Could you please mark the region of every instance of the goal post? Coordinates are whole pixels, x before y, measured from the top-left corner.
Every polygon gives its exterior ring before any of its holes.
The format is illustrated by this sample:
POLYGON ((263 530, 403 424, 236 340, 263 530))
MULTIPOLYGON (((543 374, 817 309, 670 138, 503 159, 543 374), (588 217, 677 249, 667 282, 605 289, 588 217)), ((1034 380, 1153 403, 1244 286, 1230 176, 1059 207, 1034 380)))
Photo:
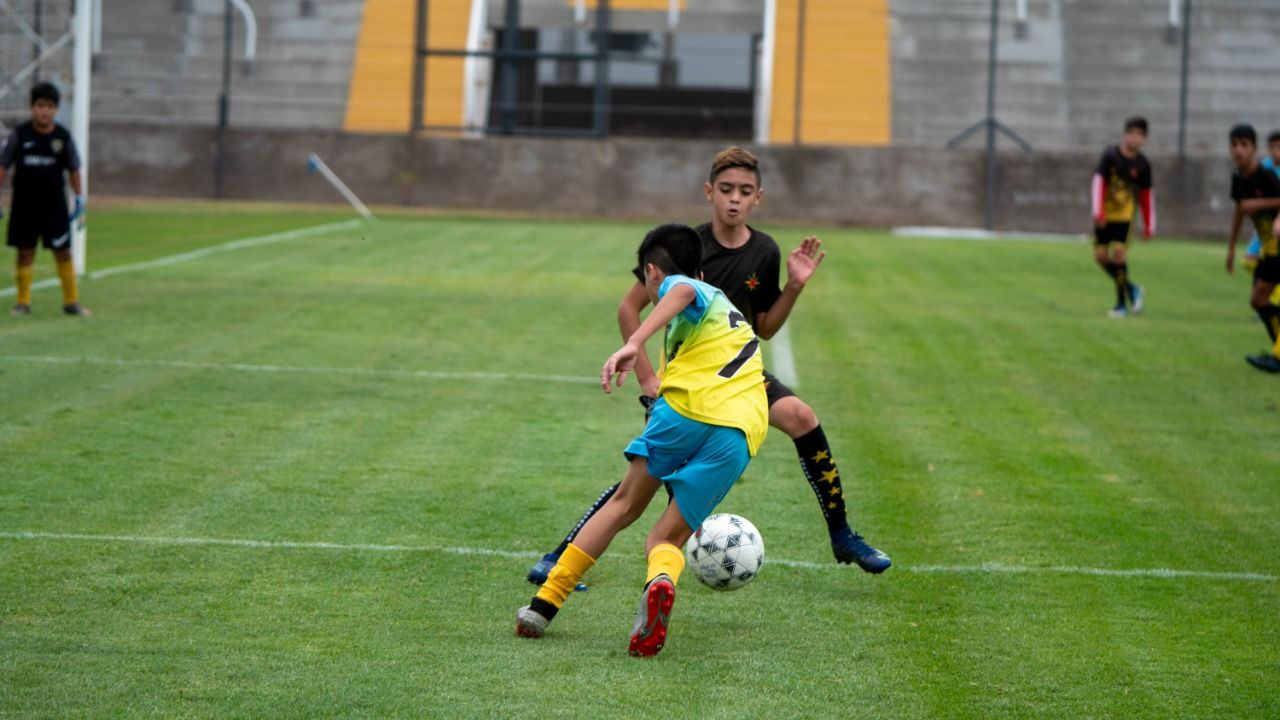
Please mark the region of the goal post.
MULTIPOLYGON (((79 150, 81 161, 80 174, 81 192, 87 203, 89 195, 90 159, 91 58, 94 35, 94 10, 101 0, 76 0, 71 31, 73 35, 72 92, 74 104, 72 108, 71 132, 79 150)), ((86 273, 87 245, 88 236, 85 223, 82 218, 72 224, 72 255, 76 274, 82 276, 86 273)))

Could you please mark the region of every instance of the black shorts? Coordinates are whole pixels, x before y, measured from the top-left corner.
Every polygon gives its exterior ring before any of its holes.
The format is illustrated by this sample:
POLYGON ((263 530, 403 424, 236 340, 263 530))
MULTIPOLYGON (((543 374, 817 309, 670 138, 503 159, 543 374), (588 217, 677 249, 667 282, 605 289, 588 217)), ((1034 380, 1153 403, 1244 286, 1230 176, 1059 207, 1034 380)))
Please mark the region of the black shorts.
POLYGON ((1112 222, 1108 221, 1103 227, 1095 227, 1095 245, 1101 245, 1105 246, 1114 243, 1120 243, 1124 244, 1128 242, 1128 236, 1131 224, 1127 222, 1112 222))
POLYGON ((43 245, 47 250, 71 249, 71 226, 65 206, 60 211, 55 207, 42 210, 34 208, 26 208, 13 214, 9 220, 7 234, 7 245, 17 248, 36 248, 38 240, 43 239, 43 245))
POLYGON ((795 393, 787 386, 766 370, 764 371, 765 385, 768 405, 771 407, 778 401, 787 397, 796 397, 795 393))
POLYGON ((1262 257, 1254 269, 1253 280, 1256 282, 1260 281, 1270 284, 1280 284, 1280 256, 1273 255, 1262 257))

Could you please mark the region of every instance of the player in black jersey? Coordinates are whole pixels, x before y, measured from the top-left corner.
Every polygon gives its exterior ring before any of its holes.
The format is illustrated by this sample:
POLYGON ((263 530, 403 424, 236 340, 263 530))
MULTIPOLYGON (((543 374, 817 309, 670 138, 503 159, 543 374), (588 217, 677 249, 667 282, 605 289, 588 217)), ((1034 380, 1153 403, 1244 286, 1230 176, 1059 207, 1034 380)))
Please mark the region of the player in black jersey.
POLYGON ((1270 351, 1246 358, 1251 365, 1268 372, 1280 372, 1280 308, 1270 302, 1272 295, 1280 281, 1280 238, 1277 234, 1276 216, 1280 211, 1280 178, 1262 166, 1256 155, 1257 134, 1252 126, 1243 123, 1232 128, 1229 135, 1231 156, 1236 168, 1232 176, 1231 197, 1236 204, 1228 239, 1227 272, 1234 273, 1236 239, 1246 216, 1250 218, 1261 241, 1259 260, 1254 268, 1250 304, 1264 323, 1272 343, 1270 351))
POLYGON ((0 186, 10 167, 16 167, 13 174, 13 195, 6 243, 17 250, 16 271, 17 301, 11 312, 15 317, 31 313, 31 293, 37 242, 42 238, 45 247, 54 253, 63 294, 63 311, 68 315, 88 316, 90 312, 79 304, 77 282, 72 259, 71 222, 83 213, 84 204, 81 193, 80 158, 70 133, 54 121, 60 100, 59 92, 51 83, 39 83, 31 91, 31 120, 15 127, 0 147, 0 186), (69 214, 65 192, 64 172, 68 174, 76 199, 74 211, 69 214))
POLYGON ((1148 123, 1143 117, 1131 117, 1126 122, 1122 142, 1105 150, 1096 169, 1092 182, 1091 203, 1095 229, 1094 257, 1099 266, 1112 278, 1116 289, 1116 304, 1108 314, 1115 319, 1143 311, 1144 289, 1130 280, 1127 259, 1129 230, 1135 214, 1135 203, 1141 208, 1144 220, 1143 240, 1148 241, 1154 236, 1156 220, 1151 168, 1141 150, 1147 139, 1148 123))
MULTIPOLYGON (((714 210, 713 221, 696 228, 703 241, 703 281, 722 290, 738 309, 751 319, 758 338, 771 339, 786 321, 804 287, 825 256, 818 238, 809 236, 787 256, 787 282, 780 288, 781 251, 773 238, 747 225, 747 220, 763 195, 756 156, 735 146, 718 153, 703 191, 714 210)), ((765 375, 770 425, 779 428, 794 440, 803 473, 817 496, 826 523, 835 559, 842 564, 856 563, 868 573, 881 573, 892 565, 889 557, 867 543, 849 526, 840 474, 821 425, 813 410, 767 370, 765 375)), ((638 268, 636 281, 619 304, 618 323, 624 337, 629 337, 640 324, 640 312, 650 303, 638 268)), ((528 574, 529 581, 539 584, 584 523, 611 497, 617 485, 605 491, 558 547, 536 564, 528 574)), ((659 381, 647 357, 641 355, 634 369, 642 390, 641 402, 648 405, 658 393, 659 381)))

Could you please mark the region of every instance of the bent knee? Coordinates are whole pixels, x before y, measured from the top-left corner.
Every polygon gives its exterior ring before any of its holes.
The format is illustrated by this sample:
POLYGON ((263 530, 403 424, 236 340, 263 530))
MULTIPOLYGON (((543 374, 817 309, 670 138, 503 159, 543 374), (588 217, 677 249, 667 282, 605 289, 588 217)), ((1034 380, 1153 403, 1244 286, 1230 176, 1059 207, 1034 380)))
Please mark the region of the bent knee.
POLYGON ((770 424, 780 429, 794 439, 806 434, 819 426, 819 421, 812 408, 798 398, 791 396, 778 401, 770 408, 769 419, 770 424))

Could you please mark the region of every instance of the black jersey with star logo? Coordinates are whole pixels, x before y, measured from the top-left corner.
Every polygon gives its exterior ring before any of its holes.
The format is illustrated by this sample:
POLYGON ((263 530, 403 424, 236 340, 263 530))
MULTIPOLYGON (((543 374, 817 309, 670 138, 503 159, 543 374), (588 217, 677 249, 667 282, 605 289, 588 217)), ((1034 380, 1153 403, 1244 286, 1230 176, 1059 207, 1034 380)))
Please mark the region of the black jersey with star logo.
MULTIPOLYGON (((747 242, 739 248, 726 248, 716 240, 710 222, 694 228, 703 241, 703 280, 723 292, 733 305, 755 324, 757 315, 770 309, 781 294, 780 285, 781 254, 778 245, 770 235, 749 227, 751 233, 747 242)), ((632 272, 640 282, 644 282, 644 271, 637 266, 632 272)))
POLYGON ((40 133, 29 121, 15 127, 0 147, 0 165, 13 168, 13 207, 66 207, 64 172, 80 170, 80 160, 78 152, 70 134, 63 126, 55 124, 49 133, 40 133))

